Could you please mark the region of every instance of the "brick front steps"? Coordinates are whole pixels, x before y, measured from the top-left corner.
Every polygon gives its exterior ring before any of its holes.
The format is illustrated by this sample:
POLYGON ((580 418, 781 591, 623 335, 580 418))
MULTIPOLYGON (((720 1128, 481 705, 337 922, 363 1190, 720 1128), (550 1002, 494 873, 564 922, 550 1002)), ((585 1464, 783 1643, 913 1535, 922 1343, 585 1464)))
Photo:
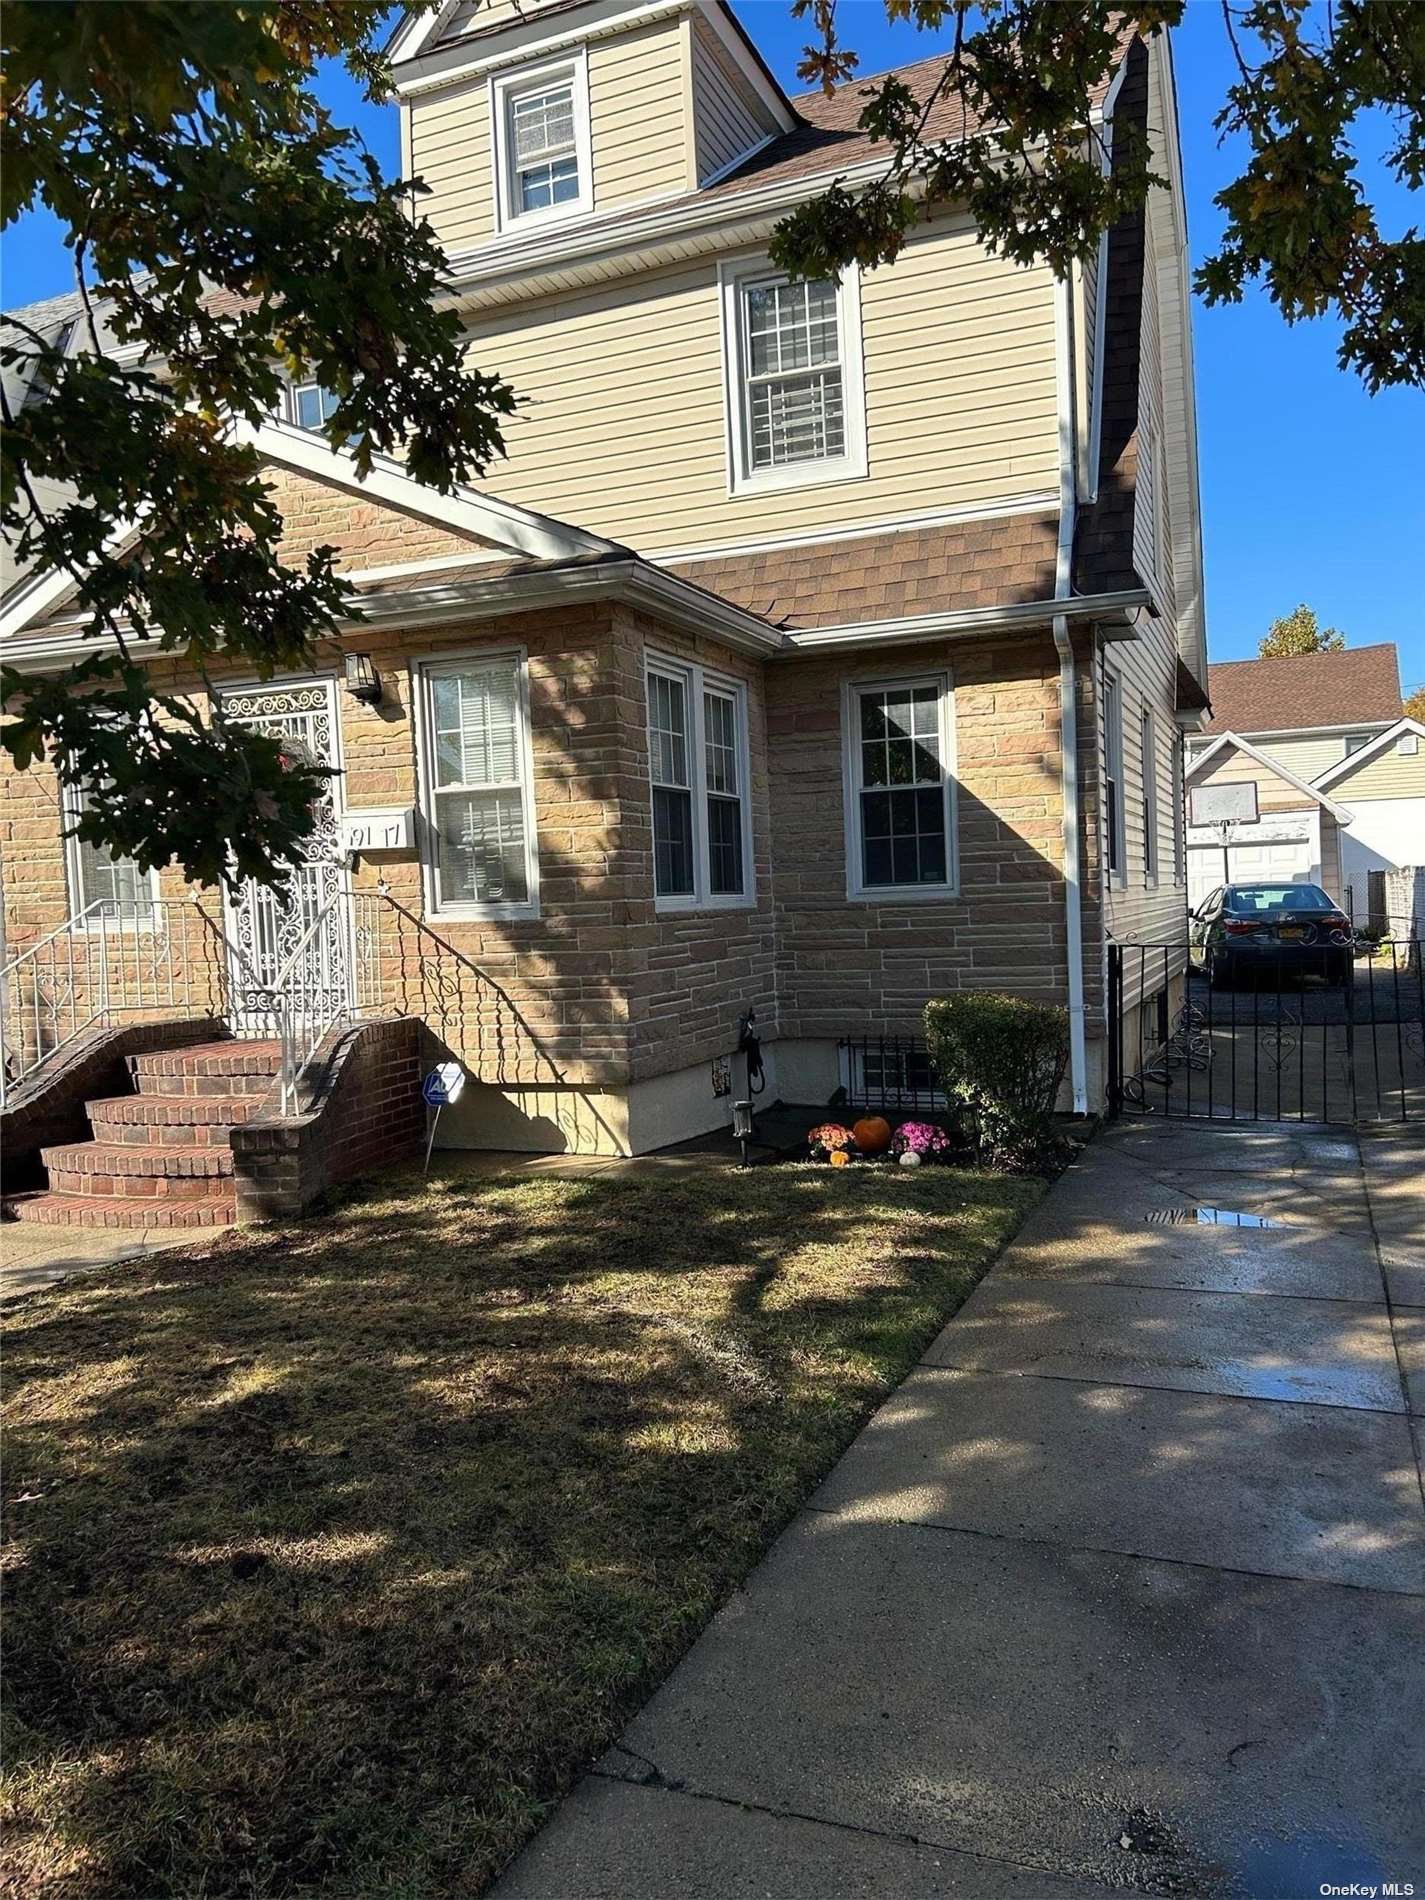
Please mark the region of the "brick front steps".
POLYGON ((15 1199, 9 1204, 18 1219, 52 1225, 123 1227, 213 1227, 236 1221, 238 1208, 230 1130, 256 1113, 272 1089, 281 1056, 276 1042, 232 1041, 131 1056, 127 1063, 137 1094, 104 1098, 88 1105, 95 1139, 43 1148, 49 1190, 15 1199))

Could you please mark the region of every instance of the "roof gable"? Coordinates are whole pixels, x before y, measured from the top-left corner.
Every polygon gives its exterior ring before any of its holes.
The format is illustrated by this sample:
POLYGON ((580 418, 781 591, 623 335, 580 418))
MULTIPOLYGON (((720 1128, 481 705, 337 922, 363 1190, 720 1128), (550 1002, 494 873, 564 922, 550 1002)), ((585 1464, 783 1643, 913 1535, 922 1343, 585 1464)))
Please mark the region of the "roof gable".
POLYGON ((1299 777, 1280 762, 1271 758, 1235 731, 1220 734, 1188 767, 1184 779, 1185 787, 1206 774, 1206 769, 1210 764, 1216 770, 1227 753, 1234 750, 1251 760, 1265 772, 1303 795, 1305 799, 1326 809, 1342 826, 1350 826, 1352 814, 1333 800, 1322 790, 1299 777))
MULTIPOLYGON (((341 566, 349 575, 407 561, 480 553, 546 563, 629 555, 618 544, 463 485, 445 495, 417 481, 394 458, 375 454, 367 476, 358 474, 353 457, 311 433, 274 420, 257 427, 235 422, 233 438, 253 446, 285 492, 283 554, 298 556, 321 544, 339 548, 341 566)), ((0 637, 11 639, 44 625, 73 595, 77 587, 69 572, 58 570, 35 575, 11 594, 0 614, 0 637)), ((142 533, 141 523, 122 524, 111 539, 111 552, 131 545, 142 533)))
POLYGON ((1405 715, 1396 723, 1380 733, 1366 745, 1358 748, 1318 775, 1314 783, 1318 789, 1337 784, 1377 758, 1404 736, 1411 734, 1425 739, 1425 724, 1405 715))
POLYGON ((1402 714, 1397 653, 1394 643, 1382 643, 1331 653, 1219 663, 1209 666, 1209 695, 1214 713, 1205 730, 1211 733, 1273 733, 1397 721, 1402 714))

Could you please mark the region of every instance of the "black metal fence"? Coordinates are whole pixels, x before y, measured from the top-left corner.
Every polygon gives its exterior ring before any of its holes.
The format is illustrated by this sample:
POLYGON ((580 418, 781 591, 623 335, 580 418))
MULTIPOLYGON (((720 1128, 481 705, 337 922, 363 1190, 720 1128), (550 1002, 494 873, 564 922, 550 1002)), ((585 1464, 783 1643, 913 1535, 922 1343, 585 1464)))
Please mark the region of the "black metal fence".
POLYGON ((1287 952, 1215 981, 1192 965, 1183 943, 1114 943, 1109 950, 1109 1112, 1248 1121, 1274 1120, 1351 1123, 1372 1120, 1425 1120, 1425 942, 1418 938, 1388 938, 1368 949, 1363 945, 1326 979, 1287 952))

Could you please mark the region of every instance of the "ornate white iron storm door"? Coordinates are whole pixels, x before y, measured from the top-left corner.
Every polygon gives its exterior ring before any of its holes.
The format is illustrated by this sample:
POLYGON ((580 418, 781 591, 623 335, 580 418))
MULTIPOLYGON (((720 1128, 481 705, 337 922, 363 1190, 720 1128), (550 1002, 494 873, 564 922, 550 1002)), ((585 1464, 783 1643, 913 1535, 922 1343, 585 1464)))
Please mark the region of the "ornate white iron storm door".
MULTIPOLYGON (((231 971, 231 1027, 237 1036, 261 1037, 275 1034, 272 1015, 261 993, 273 985, 325 905, 349 892, 349 871, 338 838, 341 780, 333 777, 316 803, 316 826, 307 841, 307 860, 293 871, 284 892, 247 879, 238 893, 225 893, 228 933, 242 959, 231 971)), ((226 717, 281 739, 296 758, 337 768, 341 761, 335 682, 326 680, 283 682, 226 692, 222 697, 226 717)), ((330 1020, 354 1002, 350 906, 339 906, 328 927, 317 931, 309 945, 295 986, 310 1009, 323 1009, 330 1020)))

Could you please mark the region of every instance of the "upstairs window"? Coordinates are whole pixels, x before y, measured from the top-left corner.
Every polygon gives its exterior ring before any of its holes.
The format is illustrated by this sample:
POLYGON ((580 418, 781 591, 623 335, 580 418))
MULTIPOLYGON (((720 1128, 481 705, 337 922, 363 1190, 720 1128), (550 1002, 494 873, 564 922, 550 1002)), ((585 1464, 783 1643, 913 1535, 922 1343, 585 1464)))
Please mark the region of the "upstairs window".
POLYGON ((290 420, 302 429, 321 434, 326 422, 338 407, 338 399, 334 393, 316 382, 308 382, 290 387, 288 394, 290 420))
POLYGON ((742 686, 696 667, 661 659, 651 660, 646 674, 655 897, 661 909, 738 905, 750 901, 750 817, 745 693, 742 686))
POLYGON ((858 285, 853 271, 840 280, 793 281, 756 263, 723 271, 730 475, 732 493, 864 476, 867 472, 858 285))
POLYGON ((578 59, 530 69, 491 81, 491 123, 494 128, 498 207, 501 229, 592 209, 586 78, 582 55, 578 59))

